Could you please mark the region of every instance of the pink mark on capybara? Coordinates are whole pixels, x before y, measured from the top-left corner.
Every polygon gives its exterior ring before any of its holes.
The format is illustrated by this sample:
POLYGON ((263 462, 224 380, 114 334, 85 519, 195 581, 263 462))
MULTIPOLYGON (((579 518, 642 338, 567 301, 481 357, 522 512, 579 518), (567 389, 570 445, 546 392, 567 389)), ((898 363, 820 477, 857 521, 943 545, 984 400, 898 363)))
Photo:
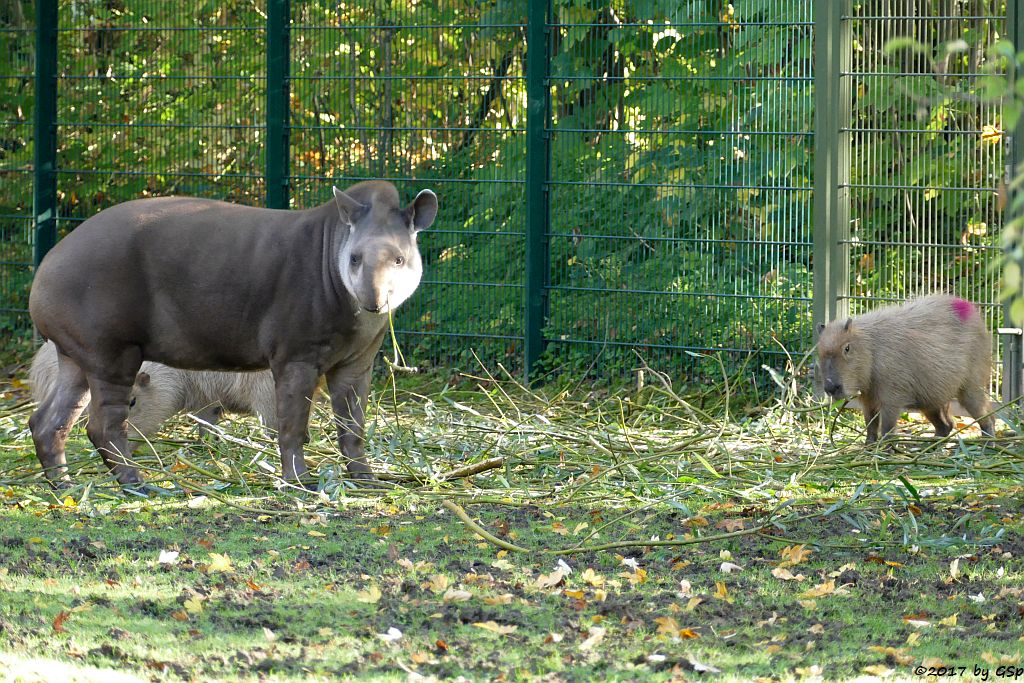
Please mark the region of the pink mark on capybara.
POLYGON ((974 304, 964 299, 957 298, 952 301, 952 306, 961 321, 967 321, 976 310, 974 304))

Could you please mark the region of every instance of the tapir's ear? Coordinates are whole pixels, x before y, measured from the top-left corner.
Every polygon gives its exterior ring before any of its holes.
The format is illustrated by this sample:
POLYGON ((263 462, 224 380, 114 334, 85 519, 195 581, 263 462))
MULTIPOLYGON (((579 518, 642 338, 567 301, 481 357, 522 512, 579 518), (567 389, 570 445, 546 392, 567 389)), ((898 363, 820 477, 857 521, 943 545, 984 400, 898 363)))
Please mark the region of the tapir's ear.
POLYGON ((844 326, 844 332, 849 331, 852 325, 852 318, 848 318, 844 326))
POLYGON ((409 206, 405 208, 404 212, 414 232, 420 231, 429 227, 435 219, 438 211, 438 201, 434 192, 428 189, 421 190, 414 200, 409 206))
POLYGON ((361 203, 336 187, 332 186, 335 202, 339 210, 342 221, 353 227, 365 214, 368 208, 367 206, 361 203))
POLYGON ((145 387, 149 385, 151 379, 149 374, 145 372, 139 372, 136 379, 136 384, 141 387, 145 387))

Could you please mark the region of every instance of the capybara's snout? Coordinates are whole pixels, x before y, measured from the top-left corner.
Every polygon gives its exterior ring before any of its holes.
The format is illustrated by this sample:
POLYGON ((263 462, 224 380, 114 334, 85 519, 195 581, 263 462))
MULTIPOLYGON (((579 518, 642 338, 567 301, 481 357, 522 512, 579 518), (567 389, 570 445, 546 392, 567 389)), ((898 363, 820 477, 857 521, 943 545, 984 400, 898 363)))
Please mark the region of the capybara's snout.
POLYGON ((832 398, 836 399, 843 397, 843 386, 841 382, 836 382, 826 377, 823 384, 824 391, 832 398))

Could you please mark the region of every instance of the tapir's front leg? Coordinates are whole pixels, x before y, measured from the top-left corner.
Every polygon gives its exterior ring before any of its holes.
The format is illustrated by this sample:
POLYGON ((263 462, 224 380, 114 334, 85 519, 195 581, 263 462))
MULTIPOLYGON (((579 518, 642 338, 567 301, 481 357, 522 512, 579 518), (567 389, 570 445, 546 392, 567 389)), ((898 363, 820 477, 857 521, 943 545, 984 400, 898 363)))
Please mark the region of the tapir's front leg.
POLYGON ((308 471, 304 461, 303 447, 307 432, 312 399, 318 379, 318 372, 313 364, 302 362, 288 362, 272 368, 275 381, 275 389, 277 402, 278 434, 284 480, 297 481, 308 471))
POLYGON ((365 411, 371 377, 372 365, 361 371, 350 367, 332 369, 325 375, 331 399, 335 422, 338 430, 339 446, 351 477, 355 479, 374 480, 374 475, 365 458, 364 443, 364 433, 365 411))
MULTIPOLYGON (((88 378, 91 395, 90 412, 87 428, 87 435, 100 454, 110 470, 122 485, 133 485, 142 484, 143 480, 138 470, 130 461, 131 450, 127 438, 127 422, 132 381, 123 379, 117 383, 105 380, 90 374, 88 378)), ((134 377, 134 373, 128 373, 126 378, 134 377)))

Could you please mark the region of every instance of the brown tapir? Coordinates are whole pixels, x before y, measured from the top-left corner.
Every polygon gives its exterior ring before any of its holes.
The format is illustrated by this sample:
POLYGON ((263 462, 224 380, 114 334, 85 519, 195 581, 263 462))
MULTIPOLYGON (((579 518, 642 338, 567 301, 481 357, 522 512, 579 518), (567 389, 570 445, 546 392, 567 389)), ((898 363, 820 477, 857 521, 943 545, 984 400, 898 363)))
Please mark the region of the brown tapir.
POLYGON ((423 189, 409 205, 401 208, 396 187, 382 180, 356 184, 323 205, 302 211, 260 209, 203 199, 173 197, 135 200, 111 207, 86 220, 47 254, 35 275, 28 306, 39 332, 59 349, 56 388, 29 419, 36 451, 48 478, 57 485, 66 477, 65 443, 70 429, 92 392, 87 434, 121 484, 140 484, 139 471, 123 456, 130 452, 125 429, 130 393, 141 364, 146 359, 185 369, 249 371, 269 368, 274 375, 283 476, 296 481, 306 472, 303 452, 311 401, 320 375, 325 376, 339 434, 339 444, 352 477, 373 479, 363 447, 364 414, 374 358, 382 343, 390 312, 415 292, 423 272, 416 234, 431 225, 437 213, 437 197, 423 189))

